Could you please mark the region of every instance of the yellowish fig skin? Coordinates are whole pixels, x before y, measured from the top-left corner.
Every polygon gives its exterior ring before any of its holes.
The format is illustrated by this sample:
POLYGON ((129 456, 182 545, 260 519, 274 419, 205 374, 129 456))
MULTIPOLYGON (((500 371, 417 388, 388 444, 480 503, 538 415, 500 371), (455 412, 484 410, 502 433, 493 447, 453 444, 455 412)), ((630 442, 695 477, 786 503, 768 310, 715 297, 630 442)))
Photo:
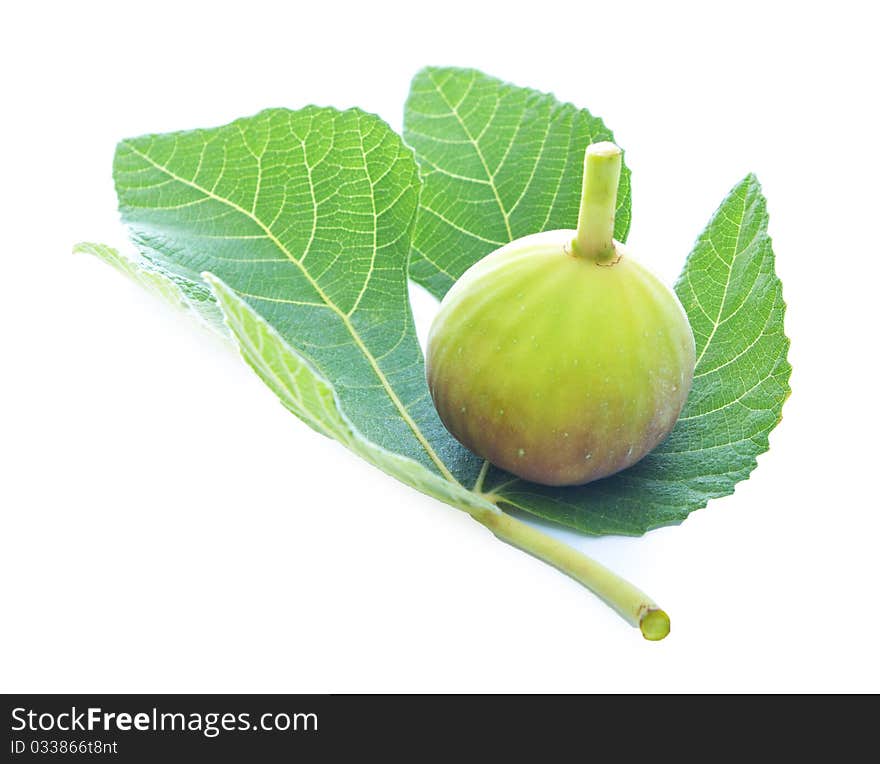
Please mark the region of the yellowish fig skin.
POLYGON ((429 388, 440 417, 451 433, 469 450, 523 479, 552 486, 577 485, 608 476, 634 464, 665 439, 675 424, 690 390, 695 362, 694 339, 687 317, 674 293, 609 237, 597 257, 578 256, 579 245, 584 239, 579 229, 550 231, 521 238, 492 253, 471 267, 445 296, 429 333, 426 363, 429 388))
POLYGON ((427 361, 428 385, 443 423, 467 448, 521 478, 549 485, 576 485, 604 477, 631 466, 661 442, 673 428, 690 389, 695 361, 694 340, 687 318, 674 293, 617 246, 620 258, 608 266, 569 254, 573 231, 550 231, 520 239, 491 254, 467 271, 445 297, 429 334, 427 361))

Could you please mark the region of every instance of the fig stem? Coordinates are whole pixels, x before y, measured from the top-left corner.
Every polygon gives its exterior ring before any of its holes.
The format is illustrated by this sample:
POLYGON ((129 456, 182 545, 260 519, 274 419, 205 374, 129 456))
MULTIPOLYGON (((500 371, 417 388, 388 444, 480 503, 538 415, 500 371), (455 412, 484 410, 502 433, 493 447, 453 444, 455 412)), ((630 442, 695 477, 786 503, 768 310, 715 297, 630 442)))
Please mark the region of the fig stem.
POLYGON ((587 258, 600 263, 606 263, 617 258, 613 239, 617 194, 622 162, 622 153, 620 148, 612 142, 603 141, 589 145, 585 152, 582 194, 576 236, 572 244, 573 253, 577 256, 587 258))
POLYGON ((620 614, 630 625, 639 627, 645 639, 652 641, 662 640, 670 632, 670 620, 666 613, 643 592, 601 564, 562 542, 523 522, 501 511, 488 512, 480 513, 471 513, 474 518, 490 530, 499 539, 551 565, 566 574, 591 591, 620 614))

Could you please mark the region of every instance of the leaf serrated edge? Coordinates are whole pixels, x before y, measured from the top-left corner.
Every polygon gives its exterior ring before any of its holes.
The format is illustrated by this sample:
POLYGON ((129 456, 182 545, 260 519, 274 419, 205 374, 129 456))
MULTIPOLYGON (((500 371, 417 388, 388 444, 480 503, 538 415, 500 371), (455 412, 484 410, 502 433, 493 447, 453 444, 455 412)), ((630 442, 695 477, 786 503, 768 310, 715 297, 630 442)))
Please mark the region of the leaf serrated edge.
MULTIPOLYGON (((782 339, 779 353, 770 373, 764 380, 775 378, 777 370, 782 370, 782 397, 779 403, 779 411, 774 421, 759 442, 752 440, 758 450, 749 460, 743 470, 737 470, 743 475, 730 479, 730 489, 708 495, 706 500, 692 510, 705 508, 710 500, 734 494, 738 484, 748 479, 758 466, 758 458, 769 451, 769 439, 772 432, 782 420, 784 405, 791 395, 790 379, 793 367, 788 359, 791 341, 785 330, 785 317, 788 307, 783 294, 783 283, 776 270, 776 255, 769 232, 770 215, 766 197, 756 173, 750 172, 742 180, 735 184, 710 216, 710 221, 695 241, 693 246, 686 259, 681 273, 675 283, 674 288, 677 295, 680 285, 685 282, 692 259, 696 256, 702 235, 711 225, 731 198, 735 197, 740 190, 747 187, 758 195, 765 205, 766 222, 761 228, 759 235, 767 243, 772 269, 772 277, 775 282, 778 293, 782 339)), ((664 523, 647 528, 651 531, 669 524, 664 523)), ((733 260, 730 265, 731 271, 733 267, 733 260)))

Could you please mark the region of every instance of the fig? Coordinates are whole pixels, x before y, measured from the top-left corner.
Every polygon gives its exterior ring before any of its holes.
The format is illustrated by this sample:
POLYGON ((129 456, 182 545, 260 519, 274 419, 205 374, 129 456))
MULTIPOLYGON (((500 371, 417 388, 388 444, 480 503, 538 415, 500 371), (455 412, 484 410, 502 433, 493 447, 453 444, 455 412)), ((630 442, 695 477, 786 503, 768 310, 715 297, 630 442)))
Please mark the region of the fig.
POLYGON ((552 486, 578 485, 611 475, 636 463, 666 438, 678 418, 691 386, 695 363, 695 341, 685 313, 674 292, 635 259, 612 235, 622 152, 613 142, 590 144, 585 155, 582 194, 577 230, 555 230, 529 235, 506 244, 469 268, 443 299, 429 333, 426 362, 429 389, 443 424, 464 446, 495 465, 523 479, 552 486))

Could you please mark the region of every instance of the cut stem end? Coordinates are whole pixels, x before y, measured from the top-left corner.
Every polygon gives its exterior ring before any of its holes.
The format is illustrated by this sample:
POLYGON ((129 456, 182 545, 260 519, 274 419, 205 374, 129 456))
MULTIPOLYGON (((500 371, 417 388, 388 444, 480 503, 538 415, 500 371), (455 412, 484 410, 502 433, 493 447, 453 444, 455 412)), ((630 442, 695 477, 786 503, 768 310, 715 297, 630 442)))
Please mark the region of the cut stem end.
POLYGON ((639 624, 641 632, 646 640, 653 641, 659 641, 665 638, 669 634, 671 626, 669 617, 662 609, 651 609, 642 618, 639 624))

